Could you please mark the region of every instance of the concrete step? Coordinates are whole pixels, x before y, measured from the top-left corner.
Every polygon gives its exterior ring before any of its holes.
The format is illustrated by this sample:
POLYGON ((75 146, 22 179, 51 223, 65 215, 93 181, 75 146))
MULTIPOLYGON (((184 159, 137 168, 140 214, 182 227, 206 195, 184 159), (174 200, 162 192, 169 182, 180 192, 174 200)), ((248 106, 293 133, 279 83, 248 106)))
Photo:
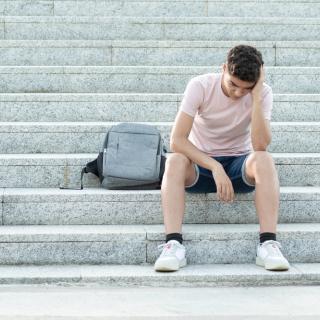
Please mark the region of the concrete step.
POLYGON ((220 65, 225 61, 228 50, 238 44, 246 44, 255 46, 262 52, 265 65, 270 66, 320 66, 320 41, 314 41, 216 41, 156 41, 78 40, 1 40, 0 45, 0 51, 1 65, 12 66, 22 65, 47 66, 59 65, 91 66, 105 66, 109 65, 120 66, 136 65, 153 66, 157 65, 170 66, 187 66, 220 65))
MULTIPOLYGON (((161 203, 161 190, 141 191, 107 190, 99 188, 93 188, 81 190, 62 190, 55 188, 25 188, 7 188, 1 190, 2 204, 0 225, 112 225, 137 224, 146 225, 163 223, 163 217, 161 203)), ((258 223, 256 211, 254 204, 254 194, 237 194, 234 204, 225 204, 219 201, 215 193, 205 194, 194 194, 186 193, 186 204, 184 220, 184 224, 201 224, 205 223, 224 224, 247 224, 258 223)), ((280 187, 280 198, 279 223, 320 223, 320 187, 280 187)))
MULTIPOLYGON (((160 252, 157 246, 164 243, 164 225, 105 225, 23 226, 0 226, 0 264, 34 264, 38 265, 49 264, 133 264, 154 263, 160 252)), ((183 226, 184 244, 187 250, 187 259, 189 264, 254 263, 258 240, 259 224, 188 224, 183 226)), ((277 230, 277 238, 283 247, 282 251, 291 263, 320 263, 320 224, 316 223, 296 224, 279 224, 277 230)))
POLYGON ((5 15, 38 15, 42 16, 46 15, 67 16, 71 15, 80 16, 92 15, 97 16, 198 16, 234 16, 238 17, 247 16, 255 17, 259 16, 270 17, 280 16, 285 17, 313 17, 317 18, 320 14, 320 5, 319 1, 291 1, 289 7, 286 1, 234 1, 232 5, 227 1, 180 1, 175 0, 170 2, 164 1, 41 1, 37 2, 23 1, 0 1, 0 14, 5 15))
MULTIPOLYGON (((30 153, 95 153, 100 150, 106 133, 117 122, 10 122, 0 122, 0 140, 2 141, 1 152, 11 154, 30 153)), ((319 151, 320 143, 319 137, 320 127, 320 122, 271 122, 272 141, 267 150, 271 152, 289 152, 310 153, 319 151)), ((154 122, 148 124, 158 128, 169 151, 169 147, 170 133, 174 122, 154 122)))
MULTIPOLYGON (((61 185, 69 187, 80 187, 80 173, 83 166, 88 162, 96 158, 98 151, 94 154, 4 154, 0 155, 0 188, 57 188, 61 185)), ((320 154, 312 154, 302 153, 296 154, 278 153, 273 155, 278 172, 281 186, 319 186, 320 162, 320 154)), ((84 176, 84 183, 85 187, 99 187, 99 180, 93 175, 89 174, 84 176)))
MULTIPOLYGON (((34 67, 15 66, 11 67, 0 67, 0 93, 42 93, 182 93, 190 79, 198 75, 208 73, 221 72, 221 67, 210 67, 206 66, 198 67, 190 66, 186 67, 140 66, 107 66, 58 67, 54 66, 48 67, 34 67)), ((266 81, 273 89, 273 93, 318 94, 318 89, 320 85, 320 67, 266 67, 266 81)))
MULTIPOLYGON (((188 265, 177 272, 163 273, 165 272, 154 272, 152 264, 140 265, 46 265, 39 266, 21 265, 16 265, 0 266, 0 285, 33 284, 31 285, 41 284, 45 285, 52 284, 56 284, 61 287, 70 285, 79 286, 93 284, 97 286, 120 287, 135 287, 139 286, 154 287, 172 287, 185 287, 202 287, 220 287, 219 297, 221 294, 221 287, 247 287, 291 285, 318 285, 320 282, 320 263, 292 263, 291 267, 288 271, 282 272, 268 271, 253 264, 208 264, 188 265)), ((308 290, 313 289, 309 286, 308 290)), ((274 291, 269 294, 274 294, 274 291)))
MULTIPOLYGON (((177 112, 182 98, 182 94, 7 94, 0 94, 0 122, 46 122, 55 121, 62 122, 66 121, 87 122, 103 121, 110 122, 116 121, 129 122, 133 122, 144 121, 148 122, 167 121, 174 121, 177 112)), ((316 94, 274 94, 274 98, 272 116, 273 121, 297 121, 305 122, 320 121, 320 95, 316 94)))
MULTIPOLYGON (((257 284, 249 280, 250 288, 245 284, 245 280, 241 281, 241 286, 223 283, 226 287, 209 287, 209 284, 199 281, 203 287, 190 287, 182 281, 171 281, 177 287, 172 287, 169 282, 161 281, 160 285, 165 287, 159 287, 155 282, 153 286, 148 286, 150 278, 145 287, 137 282, 135 286, 128 282, 129 287, 118 287, 117 283, 120 279, 121 274, 130 281, 129 272, 116 273, 115 282, 109 281, 98 283, 89 283, 79 280, 79 284, 74 282, 66 283, 31 285, 20 284, 6 285, 1 286, 0 313, 1 319, 38 320, 48 319, 107 320, 119 319, 123 320, 142 319, 207 320, 211 319, 220 320, 247 320, 251 319, 260 320, 274 319, 307 320, 317 320, 320 316, 320 307, 318 301, 320 290, 317 281, 309 281, 304 285, 301 278, 298 283, 296 276, 291 282, 282 281, 276 282, 269 281, 270 286, 259 286, 260 279, 256 276, 257 284)), ((226 272, 224 268, 230 267, 221 265, 218 269, 226 276, 239 281, 238 272, 226 272)), ((137 268, 131 268, 132 272, 139 274, 144 271, 137 268)), ((284 273, 279 273, 274 276, 283 280, 284 273)), ((40 274, 46 276, 46 272, 39 268, 40 274)), ((189 281, 198 276, 184 277, 189 281)), ((201 275, 210 273, 198 269, 201 275)), ((103 272, 103 268, 99 267, 97 274, 103 272)), ((193 281, 192 286, 197 286, 197 282, 193 281)), ((162 276, 170 278, 173 274, 162 276)), ((69 266, 64 269, 68 273, 69 266)), ((109 272, 109 268, 105 268, 105 272, 109 272)), ((297 266, 302 268, 302 263, 297 266)), ((219 276, 215 281, 223 277, 219 276)), ((104 275, 103 279, 109 277, 104 275)), ((90 268, 86 271, 94 270, 90 268)), ((214 269, 214 274, 218 271, 214 269)))
POLYGON ((278 17, 124 17, 84 16, 80 17, 74 16, 1 16, 0 38, 8 40, 75 40, 79 39, 106 40, 209 40, 263 40, 283 41, 292 40, 310 40, 315 41, 320 40, 320 19, 316 18, 278 17))

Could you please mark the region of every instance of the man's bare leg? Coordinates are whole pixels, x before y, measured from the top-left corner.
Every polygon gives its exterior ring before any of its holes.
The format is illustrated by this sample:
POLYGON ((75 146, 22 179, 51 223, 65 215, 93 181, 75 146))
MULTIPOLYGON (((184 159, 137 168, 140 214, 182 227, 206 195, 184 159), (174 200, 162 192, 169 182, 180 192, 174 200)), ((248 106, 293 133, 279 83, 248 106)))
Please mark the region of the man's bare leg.
POLYGON ((249 156, 246 163, 246 175, 249 182, 253 182, 255 179, 256 186, 255 203, 257 214, 259 218, 260 228, 260 243, 257 248, 256 264, 268 270, 287 270, 290 268, 290 264, 280 251, 281 246, 278 246, 279 242, 269 241, 267 240, 276 240, 276 232, 278 219, 279 203, 279 197, 280 193, 278 176, 272 156, 268 152, 258 151, 249 156))
POLYGON ((255 197, 255 204, 260 225, 260 233, 268 232, 272 233, 276 233, 278 219, 279 203, 279 196, 280 192, 278 175, 274 163, 272 156, 268 152, 258 151, 251 154, 246 161, 246 176, 248 181, 256 184, 255 197))
POLYGON ((171 153, 166 162, 166 167, 162 182, 161 191, 161 196, 165 230, 166 234, 175 233, 181 233, 184 213, 185 209, 185 186, 193 183, 196 178, 196 174, 191 160, 190 160, 184 155, 180 153, 171 153))

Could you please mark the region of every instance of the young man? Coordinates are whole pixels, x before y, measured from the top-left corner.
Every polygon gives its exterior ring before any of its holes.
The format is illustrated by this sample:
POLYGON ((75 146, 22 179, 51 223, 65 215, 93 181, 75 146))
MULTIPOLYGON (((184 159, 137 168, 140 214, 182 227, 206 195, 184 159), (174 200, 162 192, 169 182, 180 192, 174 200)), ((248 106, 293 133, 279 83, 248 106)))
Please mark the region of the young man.
POLYGON ((181 233, 185 204, 185 192, 202 193, 216 192, 219 199, 224 202, 234 202, 234 192, 243 193, 255 191, 255 203, 260 225, 260 243, 257 248, 256 264, 270 270, 289 270, 289 264, 280 251, 280 243, 276 241, 276 232, 279 202, 279 182, 273 158, 266 150, 271 141, 270 121, 273 97, 271 88, 264 83, 264 73, 262 55, 255 47, 240 45, 229 50, 227 62, 223 64, 222 73, 217 74, 211 73, 195 77, 188 83, 171 135, 170 147, 172 152, 167 160, 161 191, 166 237, 166 243, 158 247, 164 249, 154 265, 155 271, 174 271, 186 265, 185 250, 181 233))

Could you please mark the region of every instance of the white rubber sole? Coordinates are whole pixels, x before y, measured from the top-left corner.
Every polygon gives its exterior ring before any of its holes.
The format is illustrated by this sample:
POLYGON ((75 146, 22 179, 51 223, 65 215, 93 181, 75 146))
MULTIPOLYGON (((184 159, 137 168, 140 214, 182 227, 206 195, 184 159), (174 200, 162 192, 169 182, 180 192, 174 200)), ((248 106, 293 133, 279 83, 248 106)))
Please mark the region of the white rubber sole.
POLYGON ((179 262, 179 260, 178 259, 164 260, 157 260, 154 267, 155 271, 175 271, 179 270, 179 268, 185 267, 187 263, 185 258, 179 262))
POLYGON ((289 270, 289 266, 287 263, 279 262, 272 262, 264 263, 264 262, 260 257, 256 257, 256 265, 263 267, 267 270, 289 270))

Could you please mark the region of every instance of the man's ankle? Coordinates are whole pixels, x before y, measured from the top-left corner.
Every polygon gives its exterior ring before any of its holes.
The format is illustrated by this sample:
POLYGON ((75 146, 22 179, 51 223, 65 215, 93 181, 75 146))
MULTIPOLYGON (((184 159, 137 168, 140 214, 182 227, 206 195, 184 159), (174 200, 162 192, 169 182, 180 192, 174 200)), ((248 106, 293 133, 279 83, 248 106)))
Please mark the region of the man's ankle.
POLYGON ((179 242, 181 245, 183 241, 182 234, 180 233, 169 233, 171 234, 167 234, 166 237, 166 243, 171 240, 175 240, 179 242))

